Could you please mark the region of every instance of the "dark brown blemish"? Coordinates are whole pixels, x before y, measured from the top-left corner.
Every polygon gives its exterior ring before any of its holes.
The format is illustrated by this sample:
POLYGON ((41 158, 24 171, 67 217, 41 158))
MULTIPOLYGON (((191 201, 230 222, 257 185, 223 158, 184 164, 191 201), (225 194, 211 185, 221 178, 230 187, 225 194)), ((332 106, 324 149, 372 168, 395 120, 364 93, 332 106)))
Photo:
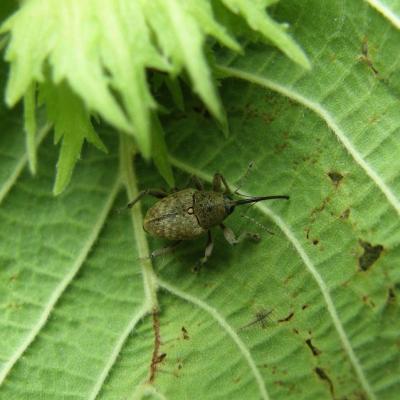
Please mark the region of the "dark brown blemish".
POLYGON ((396 296, 395 289, 393 287, 389 287, 388 290, 388 295, 387 302, 388 304, 392 304, 396 303, 396 296))
POLYGON ((281 322, 287 322, 291 320, 294 315, 294 312, 291 312, 288 316, 282 319, 278 320, 279 324, 281 322))
POLYGON ((318 245, 319 244, 319 240, 318 239, 314 239, 312 242, 313 245, 318 245))
POLYGON ((318 213, 322 212, 329 203, 331 200, 332 199, 328 196, 322 200, 322 202, 320 206, 314 208, 311 212, 311 216, 313 217, 318 213))
POLYGON ((157 364, 160 363, 166 358, 167 354, 168 353, 163 353, 159 354, 156 360, 157 364))
POLYGON ((299 330, 295 328, 293 328, 293 332, 298 335, 299 334, 299 330))
POLYGON ((368 295, 364 295, 362 298, 362 301, 367 305, 373 308, 376 306, 376 305, 373 300, 372 301, 368 295))
POLYGON ((332 182, 336 187, 338 187, 343 178, 343 175, 336 171, 331 171, 327 173, 332 182))
POLYGON ((319 356, 321 353, 321 351, 316 347, 312 344, 311 339, 312 338, 310 338, 305 341, 306 345, 307 344, 314 356, 319 356))
POLYGON ((153 326, 154 338, 154 345, 151 362, 150 366, 149 383, 153 383, 154 381, 157 370, 157 365, 165 358, 166 354, 164 353, 160 354, 159 352, 161 343, 160 332, 160 324, 158 311, 155 307, 152 311, 153 326))
POLYGON ((183 339, 185 340, 189 340, 190 338, 188 334, 188 332, 184 326, 182 326, 181 330, 183 339))
POLYGON ((347 209, 343 211, 340 215, 340 218, 343 219, 348 219, 350 214, 350 210, 348 207, 347 209))
POLYGON ((320 379, 324 381, 328 384, 332 397, 334 397, 334 388, 333 384, 331 380, 324 370, 322 368, 316 367, 314 370, 320 379))
POLYGON ((359 243, 364 250, 364 252, 358 259, 360 270, 365 271, 366 271, 373 265, 375 261, 377 261, 384 248, 382 245, 375 245, 375 246, 368 242, 362 241, 364 240, 359 240, 359 243))
POLYGON ((302 310, 304 310, 310 306, 308 304, 304 304, 302 307, 302 310))

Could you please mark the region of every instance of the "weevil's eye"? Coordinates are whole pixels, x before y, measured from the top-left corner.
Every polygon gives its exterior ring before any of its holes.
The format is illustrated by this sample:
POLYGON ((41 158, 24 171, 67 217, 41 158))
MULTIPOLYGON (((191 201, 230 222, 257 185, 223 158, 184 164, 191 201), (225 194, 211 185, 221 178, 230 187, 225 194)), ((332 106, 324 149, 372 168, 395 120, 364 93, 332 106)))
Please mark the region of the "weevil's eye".
POLYGON ((225 211, 227 215, 231 214, 234 211, 235 207, 236 206, 225 205, 225 211))
POLYGON ((224 196, 225 204, 225 211, 226 215, 228 215, 232 213, 234 211, 235 207, 236 206, 232 205, 232 199, 228 196, 224 196))

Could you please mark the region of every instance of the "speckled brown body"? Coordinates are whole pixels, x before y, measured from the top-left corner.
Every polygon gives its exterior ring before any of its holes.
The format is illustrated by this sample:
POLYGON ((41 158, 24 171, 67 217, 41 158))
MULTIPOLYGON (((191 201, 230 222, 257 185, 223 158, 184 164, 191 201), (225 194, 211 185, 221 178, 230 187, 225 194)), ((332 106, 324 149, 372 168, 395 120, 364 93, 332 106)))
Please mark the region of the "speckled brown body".
POLYGON ((206 233, 210 227, 220 224, 225 219, 228 214, 224 204, 224 197, 222 193, 211 191, 200 191, 195 189, 189 188, 171 194, 160 200, 152 207, 148 211, 144 220, 144 229, 151 235, 172 240, 187 240, 194 239, 201 235, 206 233))

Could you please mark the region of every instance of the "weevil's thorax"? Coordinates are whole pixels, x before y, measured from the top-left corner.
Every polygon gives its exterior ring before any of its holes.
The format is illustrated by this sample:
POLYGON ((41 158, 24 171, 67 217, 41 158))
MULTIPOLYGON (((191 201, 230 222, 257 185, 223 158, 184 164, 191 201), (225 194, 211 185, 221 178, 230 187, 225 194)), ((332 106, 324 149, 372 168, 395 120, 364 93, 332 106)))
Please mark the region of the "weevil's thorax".
POLYGON ((228 214, 226 210, 224 195, 221 193, 213 191, 196 191, 194 194, 194 212, 200 226, 206 230, 214 226, 218 225, 225 219, 228 214))
POLYGON ((144 229, 150 234, 154 236, 164 238, 170 240, 184 240, 193 239, 206 232, 204 228, 200 226, 194 210, 194 196, 197 190, 193 189, 185 189, 171 194, 160 200, 149 209, 144 220, 144 229))

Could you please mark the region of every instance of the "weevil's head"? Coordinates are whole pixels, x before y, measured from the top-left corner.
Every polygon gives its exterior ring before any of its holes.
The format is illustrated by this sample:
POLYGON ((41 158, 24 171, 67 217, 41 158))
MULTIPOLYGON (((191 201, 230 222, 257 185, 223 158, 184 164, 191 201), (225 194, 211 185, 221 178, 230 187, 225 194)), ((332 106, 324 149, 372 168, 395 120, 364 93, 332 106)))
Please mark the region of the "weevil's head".
POLYGON ((234 210, 236 205, 235 202, 235 200, 233 200, 232 196, 228 195, 224 195, 224 204, 226 217, 231 214, 234 210))

